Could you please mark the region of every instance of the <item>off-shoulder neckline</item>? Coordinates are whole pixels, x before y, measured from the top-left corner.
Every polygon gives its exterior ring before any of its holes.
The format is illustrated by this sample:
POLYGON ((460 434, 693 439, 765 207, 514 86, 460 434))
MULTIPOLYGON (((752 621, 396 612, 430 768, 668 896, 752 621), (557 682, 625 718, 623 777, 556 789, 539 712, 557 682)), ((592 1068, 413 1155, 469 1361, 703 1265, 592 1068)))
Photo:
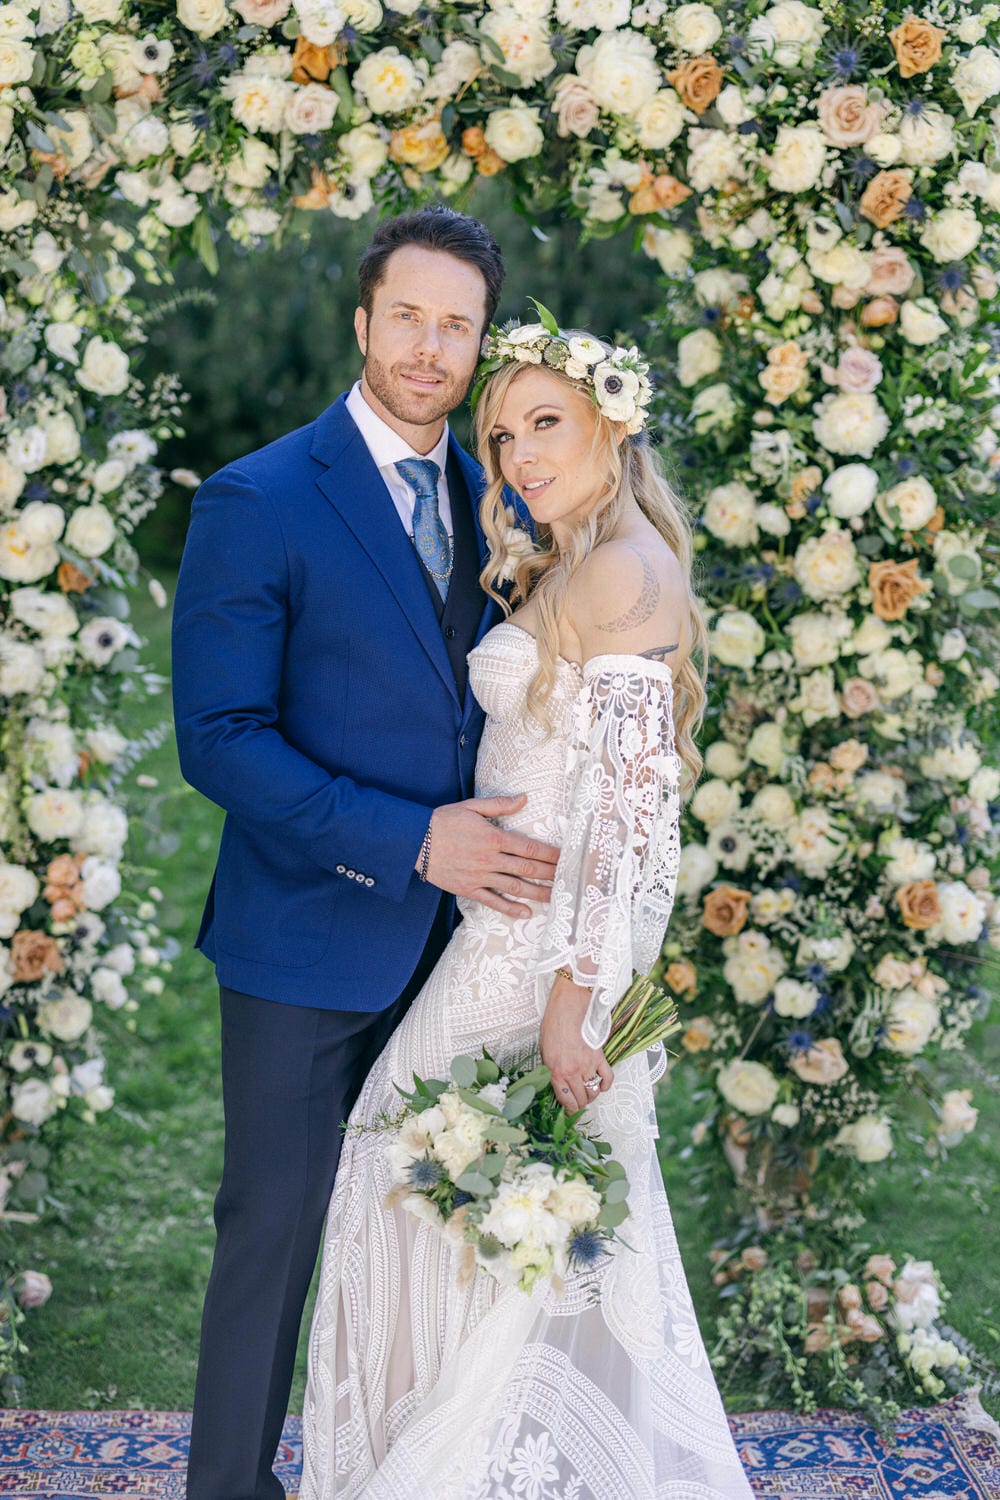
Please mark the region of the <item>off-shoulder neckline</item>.
MULTIPOLYGON (((557 661, 564 663, 583 678, 591 674, 596 663, 611 662, 620 664, 624 662, 635 663, 642 663, 642 670, 654 676, 665 675, 669 682, 673 683, 673 673, 669 664, 633 653, 603 653, 592 657, 582 664, 557 653, 557 661)), ((533 642, 537 649, 537 638, 532 632, 508 619, 500 622, 493 629, 506 627, 533 642)))

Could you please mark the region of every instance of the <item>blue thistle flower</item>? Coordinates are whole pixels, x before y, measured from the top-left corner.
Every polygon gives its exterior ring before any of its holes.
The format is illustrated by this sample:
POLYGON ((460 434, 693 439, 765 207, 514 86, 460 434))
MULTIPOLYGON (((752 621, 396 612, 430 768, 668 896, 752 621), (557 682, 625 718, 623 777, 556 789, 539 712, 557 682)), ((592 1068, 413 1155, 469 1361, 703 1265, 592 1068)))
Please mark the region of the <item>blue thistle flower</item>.
POLYGON ((814 961, 807 965, 805 972, 808 979, 812 982, 818 984, 822 983, 826 976, 826 968, 822 963, 814 961))
POLYGON ((579 1229, 571 1237, 569 1243, 569 1253, 571 1264, 589 1269, 598 1264, 607 1254, 603 1238, 597 1231, 589 1229, 579 1229))
POLYGON ((910 219, 919 221, 926 217, 926 207, 922 200, 912 197, 907 200, 904 209, 904 216, 910 219))
POLYGON ((906 477, 910 476, 916 472, 917 466, 916 462, 912 457, 904 456, 898 459, 896 465, 897 471, 901 476, 906 477))
POLYGON ((457 1209, 467 1204, 473 1200, 473 1195, 461 1189, 456 1189, 453 1199, 453 1208, 457 1209))
POLYGON ((424 1158, 413 1162, 409 1169, 410 1184, 419 1191, 425 1191, 433 1189, 442 1180, 443 1170, 439 1163, 424 1158))
POLYGON ((787 874, 780 882, 781 887, 797 891, 801 889, 801 881, 799 877, 793 874, 787 874))
POLYGON ((701 316, 703 323, 710 325, 720 322, 721 317, 721 309, 717 306, 711 305, 702 309, 701 316))
POLYGON ((342 31, 340 38, 345 44, 349 45, 353 43, 357 40, 359 34, 356 28, 346 24, 342 31))
POLYGON ((752 136, 762 134, 763 127, 759 121, 755 120, 749 120, 740 123, 737 129, 737 133, 743 136, 752 136))
POLYGON ((787 1047, 792 1053, 807 1052, 813 1045, 813 1039, 810 1033, 801 1028, 790 1033, 787 1039, 787 1047))
POLYGON ((912 117, 916 117, 922 114, 926 107, 926 103, 924 99, 918 96, 914 96, 904 107, 904 112, 912 117))
POLYGON ((794 604, 799 600, 802 594, 801 586, 792 580, 787 580, 783 585, 779 593, 780 602, 788 604, 794 604))
POLYGON ((217 69, 215 60, 211 58, 203 47, 194 55, 191 65, 191 72, 196 82, 203 87, 213 84, 217 78, 217 69))
POLYGON ((859 154, 853 161, 851 165, 852 176, 856 182, 861 183, 869 181, 879 170, 878 165, 873 159, 863 154, 859 154))
POLYGON ((224 42, 217 48, 217 57, 220 64, 226 69, 232 69, 238 61, 239 57, 238 50, 235 45, 229 42, 224 42))
POLYGON ((813 493, 805 500, 805 507, 808 514, 813 515, 823 502, 823 496, 818 493, 813 493))
POLYGON ((939 284, 945 291, 956 292, 962 287, 965 277, 965 268, 960 262, 943 268, 939 278, 939 284))
POLYGON ((49 487, 44 481, 35 479, 26 486, 24 493, 24 499, 28 501, 46 501, 49 497, 51 492, 49 487))
POLYGON ((834 76, 846 82, 850 80, 859 67, 860 61, 860 53, 858 47, 847 44, 836 48, 829 60, 829 68, 834 76))
POLYGON ((262 190, 262 195, 266 201, 276 201, 280 194, 280 186, 276 181, 272 179, 265 184, 262 190))
POLYGON ((746 50, 746 39, 738 34, 731 34, 726 40, 726 46, 731 55, 743 55, 746 50))

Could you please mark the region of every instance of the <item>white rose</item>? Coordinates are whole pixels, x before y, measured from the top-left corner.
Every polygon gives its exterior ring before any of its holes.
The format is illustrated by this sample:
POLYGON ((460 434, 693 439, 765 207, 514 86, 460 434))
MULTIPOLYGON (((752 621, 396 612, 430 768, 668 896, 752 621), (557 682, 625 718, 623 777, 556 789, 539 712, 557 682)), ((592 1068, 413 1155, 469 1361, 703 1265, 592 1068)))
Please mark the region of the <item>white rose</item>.
POLYGON ((856 779, 855 786, 857 800, 866 813, 887 814, 900 810, 906 803, 906 787, 902 779, 885 770, 862 771, 856 779))
POLYGON ((491 110, 485 129, 485 141, 503 160, 511 163, 533 157, 540 152, 544 143, 544 137, 539 121, 539 109, 525 107, 515 98, 512 107, 491 110))
POLYGON ((982 765, 982 756, 973 741, 961 738, 953 733, 949 741, 937 746, 930 755, 921 756, 919 762, 921 773, 927 777, 934 780, 950 779, 961 781, 969 781, 982 765))
POLYGON ((418 101, 424 78, 411 61, 395 47, 386 47, 366 56, 354 74, 353 83, 356 90, 367 103, 374 114, 394 114, 408 109, 418 101))
POLYGON ((12 617, 23 622, 44 637, 68 637, 78 629, 79 621, 75 611, 63 594, 27 587, 14 590, 8 598, 12 617))
POLYGON ((86 389, 98 395, 107 396, 121 394, 127 389, 129 374, 129 364, 127 355, 115 342, 94 336, 88 342, 79 368, 76 373, 77 382, 86 389))
POLYGON ((84 861, 81 872, 81 895, 86 908, 91 911, 101 911, 117 898, 121 889, 121 880, 117 867, 92 856, 84 861))
POLYGON ((851 650, 861 656, 885 651, 890 646, 892 638, 890 628, 886 622, 873 614, 867 614, 855 630, 850 645, 851 650))
POLYGON ((753 616, 744 611, 724 611, 717 618, 710 634, 711 651, 722 664, 749 670, 764 649, 766 642, 764 631, 753 616))
POLYGON ((9 232, 31 223, 37 217, 38 207, 34 199, 21 198, 14 187, 4 192, 0 192, 0 231, 9 232))
POLYGON ((764 823, 775 828, 784 828, 789 826, 796 817, 796 808, 793 798, 785 787, 777 783, 767 783, 756 792, 751 805, 753 810, 764 823))
POLYGON ((714 880, 718 871, 718 863, 706 846, 690 840, 682 846, 677 888, 678 893, 682 898, 691 899, 696 898, 704 888, 714 880))
POLYGON ((741 138, 734 133, 724 130, 690 127, 686 136, 688 146, 687 175, 690 185, 699 193, 724 188, 730 179, 744 180, 747 174, 740 143, 741 138))
POLYGON ((830 249, 814 249, 809 252, 807 259, 810 271, 821 280, 833 286, 843 286, 855 290, 861 290, 869 280, 871 272, 871 263, 868 253, 841 240, 830 249))
POLYGON ((961 880, 939 883, 937 887, 941 910, 940 918, 925 933, 927 943, 963 944, 975 942, 981 935, 986 922, 987 909, 984 900, 961 880))
POLYGON ((79 795, 72 791, 54 787, 49 787, 32 797, 28 805, 26 820, 30 829, 44 843, 70 839, 79 831, 83 817, 83 807, 79 795))
POLYGON ((683 387, 688 388, 707 376, 715 373, 720 368, 722 359, 722 347, 716 335, 709 329, 698 329, 683 335, 678 344, 678 379, 683 387))
POLYGON ((967 56, 958 61, 952 72, 951 79, 952 85, 970 116, 974 116, 982 103, 1000 93, 1000 60, 992 48, 980 45, 975 47, 967 56))
POLYGON ((128 992, 120 974, 110 967, 100 966, 93 971, 89 981, 91 991, 95 999, 114 1010, 122 1008, 128 1000, 128 992))
POLYGON ((601 1198, 588 1183, 577 1177, 558 1182, 546 1198, 546 1206, 550 1212, 575 1227, 595 1222, 601 1208, 601 1198))
POLYGON ((889 859, 883 873, 887 881, 894 887, 932 878, 935 872, 936 864, 933 850, 922 841, 896 836, 880 845, 880 852, 889 859))
POLYGON ((230 18, 225 0, 177 0, 177 16, 182 25, 193 32, 202 39, 210 37, 227 25, 230 18))
POLYGON ((65 536, 66 544, 83 557, 92 558, 103 555, 115 540, 115 525, 113 517, 104 505, 98 502, 78 509, 70 517, 65 536))
POLYGON ((749 759, 771 771, 777 773, 781 770, 787 753, 782 726, 775 721, 771 720, 757 725, 752 732, 746 748, 749 759))
POLYGON ((813 433, 817 441, 831 453, 843 455, 859 455, 867 459, 888 434, 889 428, 888 416, 873 393, 840 392, 826 396, 819 405, 813 424, 813 433))
POLYGON ((115 107, 117 126, 112 140, 129 166, 137 166, 149 158, 162 156, 169 148, 169 130, 165 122, 157 117, 139 97, 135 96, 119 100, 115 107))
POLYGON ((806 5, 799 0, 781 0, 751 22, 747 32, 750 56, 755 60, 766 58, 773 61, 779 67, 793 67, 812 58, 819 43, 828 28, 819 10, 806 5))
POLYGON ((95 490, 102 494, 109 494, 120 488, 128 475, 129 469, 125 462, 120 459, 109 458, 99 465, 92 475, 91 482, 95 490))
POLYGON ((690 807, 692 814, 707 827, 716 827, 731 818, 739 808, 741 801, 739 788, 722 779, 712 779, 701 784, 693 796, 690 807))
POLYGON ((938 651, 938 659, 943 662, 959 660, 966 655, 968 648, 968 641, 963 631, 957 628, 950 628, 942 633, 938 651))
POLYGON ((72 851, 77 854, 90 854, 114 861, 121 857, 128 834, 128 821, 125 811, 98 794, 85 804, 80 829, 71 839, 72 851))
POLYGON ((947 322, 940 315, 936 306, 930 298, 919 298, 905 300, 901 306, 899 327, 904 339, 913 346, 922 347, 935 342, 949 331, 947 322))
POLYGON ((777 139, 772 151, 766 160, 770 185, 779 192, 796 193, 808 191, 815 187, 825 164, 827 155, 827 145, 821 130, 817 126, 780 124, 777 139))
POLYGON ((981 237, 983 228, 973 208, 944 208, 925 223, 920 235, 921 242, 937 262, 951 262, 965 259, 975 249, 981 237))
POLYGON ((835 526, 817 537, 807 538, 798 548, 794 556, 793 567, 794 576, 806 595, 813 600, 834 599, 855 587, 861 581, 856 549, 850 532, 835 526))
POLYGON ((320 134, 330 129, 339 107, 339 97, 333 89, 317 83, 311 83, 298 88, 287 105, 285 112, 285 124, 293 134, 320 134))
POLYGON ((680 50, 697 55, 702 55, 710 51, 722 34, 722 24, 710 5, 699 3, 686 3, 667 13, 663 20, 669 37, 680 50))
POLYGON ((686 119, 686 111, 679 97, 673 89, 660 89, 640 110, 636 118, 636 136, 638 144, 645 150, 665 151, 682 132, 686 119))
POLYGON ((822 879, 836 862, 847 842, 847 834, 834 824, 830 814, 825 808, 807 807, 800 813, 788 834, 789 852, 793 863, 810 878, 822 879))
POLYGON ((887 524, 909 531, 917 531, 924 527, 933 516, 937 508, 937 497, 930 483, 921 476, 913 476, 893 486, 879 497, 878 509, 881 517, 887 524))
POLYGON ((367 179, 374 177, 387 161, 388 148, 376 125, 370 122, 356 127, 339 138, 340 150, 350 164, 354 175, 367 179))
POLYGON ((774 992, 774 1009, 777 1014, 787 1018, 801 1019, 814 1013, 819 999, 819 991, 816 985, 810 982, 802 982, 789 978, 782 978, 777 982, 774 992))
POLYGON ((76 346, 82 335, 82 330, 77 324, 62 322, 53 322, 46 327, 44 337, 46 345, 50 351, 56 358, 75 364, 77 360, 76 346))
POLYGON ((657 94, 661 78, 654 43, 640 33, 627 29, 600 35, 594 44, 581 47, 576 60, 577 72, 588 84, 599 105, 612 113, 634 118, 657 94))
POLYGON ((943 1134, 954 1135, 970 1133, 975 1127, 978 1117, 978 1110, 971 1105, 971 1092, 967 1090, 952 1090, 945 1093, 942 1099, 940 1129, 943 1134))
POLYGON ((771 503, 757 505, 755 515, 756 523, 762 531, 771 536, 782 537, 789 535, 791 528, 790 518, 782 507, 771 503))
POLYGON ((234 119, 253 134, 264 132, 277 135, 283 127, 286 109, 295 91, 295 85, 286 78, 248 68, 229 75, 222 80, 222 95, 230 102, 234 119))
POLYGON ((723 739, 712 742, 705 752, 705 765, 711 776, 730 781, 742 774, 747 764, 746 758, 737 750, 736 746, 723 739))
POLYGON ((704 507, 703 520, 708 531, 722 541, 732 546, 747 547, 757 542, 759 534, 756 519, 756 500, 751 490, 741 481, 736 480, 714 487, 709 493, 704 507))
POLYGON ((726 945, 728 955, 723 968, 724 978, 731 988, 735 998, 739 1003, 757 1007, 763 1004, 784 972, 786 965, 782 953, 772 945, 766 935, 752 930, 746 930, 735 939, 728 939, 726 945))
POLYGON ((88 1001, 70 990, 65 990, 58 998, 42 1001, 38 1008, 38 1023, 41 1030, 61 1041, 70 1042, 79 1040, 91 1025, 93 1014, 92 1006, 88 1001))
POLYGON ((1000 798, 1000 770, 991 766, 986 766, 977 770, 969 780, 968 794, 973 803, 979 806, 983 806, 1000 798))
POLYGON ((33 693, 38 689, 45 672, 45 661, 40 651, 33 645, 0 634, 0 696, 5 697, 33 693))
POLYGON ((49 1084, 39 1078, 32 1078, 22 1082, 16 1083, 11 1090, 10 1108, 13 1115, 20 1123, 38 1127, 54 1115, 59 1107, 59 1100, 49 1084))
POLYGON ((833 663, 838 660, 842 643, 850 633, 850 622, 842 610, 829 613, 807 612, 793 617, 789 624, 793 653, 797 667, 808 670, 833 663))
MULTIPOLYGON (((504 57, 504 68, 526 85, 537 83, 551 72, 555 65, 555 58, 549 45, 549 33, 543 22, 522 17, 515 8, 504 6, 487 13, 480 25, 480 30, 500 47, 504 57)), ((484 60, 489 66, 493 61, 493 57, 484 50, 484 60)))
POLYGON ((886 1018, 884 1044, 889 1051, 906 1056, 914 1056, 921 1052, 927 1044, 940 1019, 940 1012, 937 1003, 922 996, 914 989, 905 989, 892 998, 886 1018))
POLYGON ((776 1101, 780 1087, 775 1077, 767 1067, 759 1063, 738 1059, 731 1062, 721 1069, 716 1080, 718 1090, 729 1103, 743 1114, 753 1116, 770 1112, 776 1101))
POLYGON ((34 473, 46 463, 47 438, 44 428, 37 424, 33 424, 25 428, 11 433, 8 439, 8 454, 10 462, 24 473, 34 473))
POLYGON ((933 165, 951 155, 955 148, 954 121, 937 106, 924 103, 918 113, 904 112, 898 130, 901 161, 908 165, 933 165))
POLYGON ((791 712, 799 714, 806 725, 814 725, 824 718, 837 718, 840 711, 833 674, 829 668, 821 668, 800 679, 798 693, 790 700, 789 707, 791 712))
POLYGON ((842 1126, 834 1139, 834 1143, 846 1150, 860 1162, 871 1163, 886 1159, 892 1152, 892 1138, 889 1123, 884 1118, 872 1115, 866 1115, 847 1125, 842 1126))
POLYGON ((0 88, 26 83, 30 80, 34 68, 35 52, 27 42, 0 35, 0 88))
MULTIPOLYGON (((8 863, 0 857, 0 912, 18 916, 32 905, 40 893, 40 884, 33 872, 22 866, 8 863)), ((9 938, 16 929, 17 921, 10 931, 0 934, 9 938)))

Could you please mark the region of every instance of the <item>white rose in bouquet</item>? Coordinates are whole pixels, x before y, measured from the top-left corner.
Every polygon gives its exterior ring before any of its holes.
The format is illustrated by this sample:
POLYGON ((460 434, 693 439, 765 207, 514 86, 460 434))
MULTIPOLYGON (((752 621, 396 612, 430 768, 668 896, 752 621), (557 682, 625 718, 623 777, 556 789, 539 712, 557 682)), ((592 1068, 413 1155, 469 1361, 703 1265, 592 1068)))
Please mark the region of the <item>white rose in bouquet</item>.
POLYGON ((73 1042, 80 1039, 92 1023, 93 1013, 92 1004, 71 990, 66 989, 56 998, 42 1000, 38 1008, 37 1018, 40 1030, 62 1042, 73 1042))
POLYGON ((918 166, 933 165, 951 155, 955 149, 954 120, 936 105, 923 103, 918 113, 904 112, 898 128, 898 136, 901 160, 906 164, 918 166))
POLYGON ((744 1115, 754 1116, 770 1112, 777 1099, 779 1090, 777 1079, 765 1065, 751 1061, 736 1059, 720 1070, 716 1082, 718 1090, 727 1101, 744 1115))
POLYGON ((721 90, 715 101, 715 106, 728 127, 735 128, 755 117, 755 107, 762 103, 765 96, 763 90, 755 86, 744 92, 738 84, 729 84, 721 90))
POLYGON ((896 1302, 891 1315, 894 1326, 905 1331, 930 1327, 941 1312, 942 1304, 935 1271, 931 1262, 910 1260, 905 1263, 893 1286, 896 1302))
POLYGON ((698 329, 684 335, 679 341, 677 346, 678 366, 678 379, 683 387, 688 388, 696 384, 702 379, 717 372, 721 365, 722 347, 716 335, 709 329, 698 329))
POLYGON ((697 433, 704 434, 717 428, 725 430, 732 426, 738 413, 738 408, 728 383, 720 382, 699 391, 692 402, 691 413, 697 433))
POLYGON ((86 558, 94 558, 103 555, 115 540, 115 523, 111 514, 103 504, 97 502, 79 508, 70 516, 65 535, 66 545, 86 558))
POLYGON ((755 495, 742 481, 735 480, 715 487, 708 493, 703 512, 703 521, 706 529, 720 540, 732 546, 747 547, 757 543, 759 536, 756 515, 757 508, 755 495))
POLYGON ((491 110, 485 129, 485 141, 503 160, 511 163, 537 156, 544 144, 544 137, 539 121, 539 109, 526 107, 515 97, 511 107, 491 110))
POLYGON ((769 183, 777 192, 800 193, 814 189, 826 162, 827 146, 820 128, 812 125, 792 125, 780 124, 777 139, 769 156, 765 158, 769 183))
MULTIPOLYGON (((123 976, 131 975, 135 971, 136 961, 135 951, 130 943, 123 942, 106 951, 103 957, 104 966, 123 976)), ((423 1112, 430 1116, 431 1111, 423 1112)), ((425 1127, 430 1130, 430 1123, 425 1127)))
POLYGON ((904 301, 901 308, 899 325, 903 338, 914 347, 923 347, 935 342, 949 331, 947 322, 940 314, 934 302, 930 298, 923 297, 904 301))
POLYGON ((871 393, 843 392, 826 396, 819 404, 813 424, 814 439, 832 454, 853 455, 869 458, 888 434, 889 428, 888 417, 875 395, 871 393))
POLYGON ((766 639, 763 629, 752 615, 744 611, 723 611, 716 619, 710 633, 712 653, 722 664, 749 670, 765 647, 766 639))
POLYGON ((33 198, 22 198, 14 187, 4 192, 0 192, 0 231, 9 232, 33 222, 38 212, 38 207, 33 198))
POLYGON ((787 536, 791 529, 791 523, 787 514, 781 506, 769 503, 757 506, 755 514, 756 521, 761 530, 770 536, 781 537, 787 536))
POLYGON ((832 471, 823 482, 823 490, 827 498, 827 506, 832 515, 840 519, 847 519, 864 514, 871 506, 875 498, 878 486, 878 473, 864 462, 840 466, 832 471))
POLYGON ((984 899, 961 880, 939 883, 937 888, 940 905, 940 917, 926 932, 926 941, 930 944, 946 943, 956 945, 975 942, 981 935, 986 924, 987 908, 984 899))
POLYGON ((687 113, 679 97, 673 89, 660 89, 639 111, 636 120, 636 138, 639 146, 646 150, 662 151, 669 147, 682 132, 687 118, 687 113))
POLYGON ((975 47, 967 56, 958 61, 953 69, 951 79, 952 85, 970 116, 974 116, 983 103, 1000 93, 1000 60, 992 48, 980 45, 975 47))
MULTIPOLYGON (((555 59, 550 47, 548 29, 542 21, 523 18, 514 8, 502 7, 488 12, 480 24, 480 30, 499 46, 504 56, 504 68, 526 85, 535 84, 550 73, 555 65, 555 59)), ((495 59, 484 50, 484 61, 489 67, 495 59)), ((378 109, 372 104, 375 113, 386 113, 391 111, 378 109)), ((358 74, 354 76, 357 87, 358 74)))
POLYGON ((690 840, 682 846, 677 887, 677 893, 683 899, 693 899, 716 878, 718 871, 718 863, 705 845, 690 840))
POLYGON ((885 1021, 884 1045, 889 1051, 906 1056, 914 1056, 923 1051, 940 1020, 939 1006, 933 1001, 922 996, 914 989, 904 989, 892 998, 885 1021))
POLYGON ((545 1203, 548 1210, 558 1218, 575 1227, 587 1224, 596 1220, 602 1206, 600 1197, 588 1183, 578 1178, 569 1178, 563 1181, 557 1180, 555 1186, 550 1191, 545 1203))
POLYGON ((722 25, 712 6, 702 3, 686 3, 667 13, 663 20, 670 40, 682 51, 698 55, 708 53, 722 35, 722 25))
POLYGON ((55 722, 40 716, 29 718, 25 731, 25 748, 31 765, 43 775, 46 781, 58 787, 69 787, 78 774, 79 754, 75 736, 70 726, 63 722, 55 722))
MULTIPOLYGON (((252 136, 242 142, 240 154, 230 159, 225 166, 226 181, 237 187, 258 189, 264 186, 270 174, 277 170, 279 164, 277 155, 272 147, 252 136)), ((377 132, 377 127, 366 127, 377 132)))
POLYGON ((137 167, 150 158, 161 157, 169 149, 169 127, 142 100, 139 95, 117 100, 115 107, 116 129, 110 140, 128 166, 137 167))
POLYGON ((787 1018, 801 1019, 813 1014, 819 999, 819 991, 816 985, 810 982, 804 982, 785 977, 779 980, 774 989, 774 1009, 777 1014, 787 1018))
POLYGON ((983 228, 973 208, 944 208, 927 221, 921 231, 920 240, 937 262, 951 262, 965 259, 975 249, 982 235, 983 228))
POLYGON ((707 827, 713 828, 729 820, 740 807, 741 799, 739 787, 721 779, 713 779, 701 783, 695 792, 690 805, 690 812, 707 827))
POLYGON ((933 878, 936 868, 935 854, 930 846, 920 841, 897 835, 884 842, 880 841, 880 852, 889 859, 883 873, 890 885, 894 887, 933 878))
POLYGON ((738 1002, 756 1007, 762 1005, 771 993, 777 981, 785 972, 786 964, 782 952, 772 945, 767 935, 747 928, 735 938, 727 939, 724 945, 727 956, 723 969, 723 975, 738 1002))
POLYGON ((817 601, 838 598, 856 586, 861 581, 856 549, 850 532, 838 527, 832 527, 819 536, 808 538, 798 547, 793 560, 793 575, 807 597, 817 601))
MULTIPOLYGON (((230 102, 234 119, 253 135, 263 132, 276 135, 283 127, 287 107, 294 92, 295 85, 286 78, 270 74, 257 67, 262 59, 250 59, 250 65, 223 78, 221 85, 222 96, 230 102)), ((361 67, 372 61, 370 56, 361 67)))
POLYGON ((764 823, 773 828, 786 828, 793 822, 797 812, 795 802, 787 788, 779 783, 767 783, 755 793, 751 807, 764 823))
POLYGON ((874 1115, 865 1115, 855 1121, 841 1127, 834 1138, 834 1143, 863 1163, 874 1163, 886 1159, 892 1152, 892 1136, 888 1121, 882 1117, 874 1115))
POLYGON ((26 83, 31 79, 35 62, 35 51, 26 41, 0 35, 0 89, 26 83))
POLYGON ((847 844, 847 833, 835 824, 828 809, 814 806, 803 809, 788 832, 789 855, 796 867, 811 878, 822 879, 837 861, 847 844))
POLYGON ((919 531, 931 520, 937 509, 937 496, 929 481, 918 475, 903 480, 880 495, 878 501, 878 512, 885 524, 909 531, 919 531))
POLYGON ((78 383, 85 389, 101 396, 122 394, 128 386, 129 364, 127 354, 113 341, 95 337, 89 340, 76 375, 78 383))

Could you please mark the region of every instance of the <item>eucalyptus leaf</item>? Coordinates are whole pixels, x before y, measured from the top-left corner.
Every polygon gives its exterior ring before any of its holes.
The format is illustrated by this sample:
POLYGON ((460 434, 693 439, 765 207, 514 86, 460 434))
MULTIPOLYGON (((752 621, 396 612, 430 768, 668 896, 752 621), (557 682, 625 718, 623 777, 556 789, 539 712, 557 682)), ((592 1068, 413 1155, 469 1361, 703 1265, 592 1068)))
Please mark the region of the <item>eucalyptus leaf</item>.
POLYGON ((491 1180, 481 1172, 474 1170, 467 1170, 458 1177, 455 1184, 460 1190, 476 1196, 488 1196, 492 1194, 494 1186, 491 1180))
POLYGON ((615 1204, 626 1202, 629 1190, 629 1185, 626 1179, 614 1179, 608 1184, 604 1194, 606 1203, 615 1204))
POLYGON ((497 1082, 500 1076, 499 1066, 490 1058, 484 1057, 477 1060, 476 1066, 477 1072, 477 1082, 480 1086, 487 1085, 497 1082))
POLYGON ((476 1062, 472 1057, 465 1055, 458 1055, 453 1060, 450 1067, 451 1077, 460 1088, 471 1088, 476 1082, 477 1073, 476 1062))
POLYGON ((598 1223, 601 1228, 614 1228, 623 1223, 628 1216, 628 1206, 623 1202, 605 1202, 598 1216, 598 1223))
POLYGON ((459 1096, 469 1107, 481 1113, 495 1117, 502 1118, 501 1110, 489 1102, 483 1099, 470 1087, 460 1086, 458 1090, 459 1096))
POLYGON ((536 1092, 533 1087, 520 1084, 508 1094, 503 1110, 504 1117, 509 1120, 517 1118, 530 1107, 536 1096, 536 1092))

